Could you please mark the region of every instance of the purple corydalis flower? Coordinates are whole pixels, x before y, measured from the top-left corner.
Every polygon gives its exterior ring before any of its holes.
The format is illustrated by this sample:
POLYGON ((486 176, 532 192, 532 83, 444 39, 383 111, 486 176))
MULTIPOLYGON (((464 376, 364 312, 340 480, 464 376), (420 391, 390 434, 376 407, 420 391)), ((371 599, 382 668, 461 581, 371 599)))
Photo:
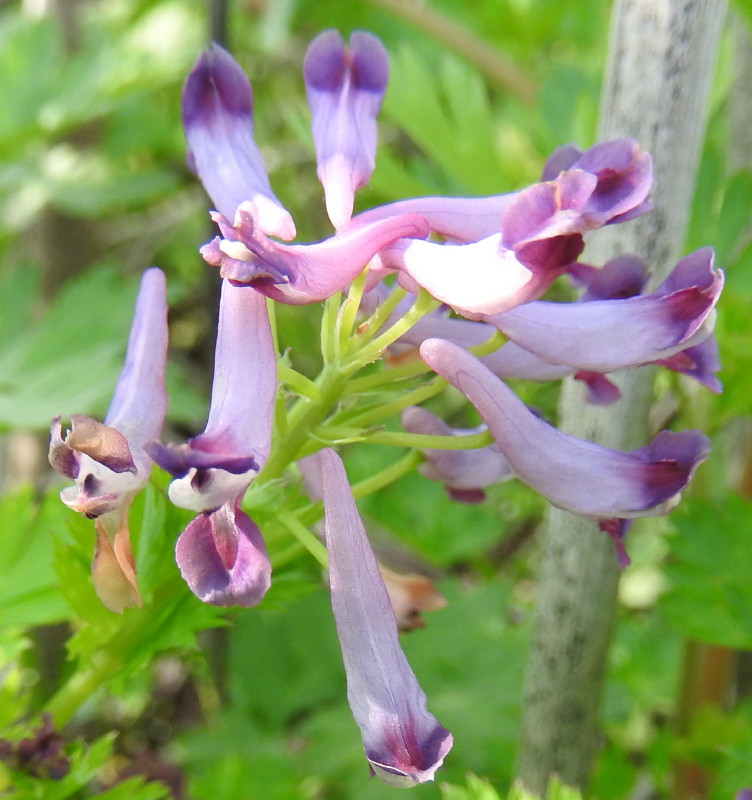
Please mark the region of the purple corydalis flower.
POLYGON ((92 570, 95 589, 102 602, 112 611, 121 611, 126 607, 140 603, 127 525, 127 512, 133 497, 148 482, 152 461, 145 449, 146 442, 160 435, 167 406, 164 378, 168 339, 165 275, 158 269, 149 269, 143 275, 138 295, 124 364, 104 424, 83 415, 71 415, 71 430, 64 438, 60 416, 52 420, 49 459, 54 470, 76 482, 74 486, 62 490, 61 498, 67 506, 95 520, 96 547, 92 570))
POLYGON ((421 355, 428 365, 467 397, 487 425, 515 475, 557 506, 578 513, 599 518, 630 518, 668 513, 678 502, 679 494, 689 481, 696 467, 708 455, 708 439, 697 431, 661 432, 649 445, 630 452, 617 451, 567 435, 531 413, 515 394, 473 356, 451 343, 437 339, 429 339, 420 347, 421 355))
POLYGON ((295 236, 295 226, 291 217, 272 192, 262 158, 253 136, 251 85, 240 67, 226 50, 215 44, 200 55, 184 84, 182 102, 182 121, 187 142, 189 167, 197 174, 217 209, 228 219, 233 220, 239 205, 246 200, 256 204, 262 229, 267 233, 289 241, 295 236))
POLYGON ((707 338, 712 332, 712 312, 723 286, 723 272, 714 268, 712 248, 702 248, 680 260, 667 278, 652 294, 613 300, 593 300, 581 303, 556 303, 539 301, 483 318, 523 348, 554 364, 567 364, 576 368, 603 373, 664 359, 707 338))
POLYGON ((571 146, 558 149, 548 161, 541 182, 521 191, 479 198, 420 197, 403 200, 370 209, 355 216, 351 224, 357 226, 398 214, 414 213, 423 215, 434 232, 455 242, 476 242, 510 227, 510 236, 521 242, 531 237, 537 227, 539 237, 551 238, 554 227, 558 227, 560 234, 580 233, 608 224, 625 221, 646 212, 651 207, 648 195, 652 179, 652 163, 649 155, 640 151, 636 143, 625 139, 617 139, 598 144, 583 152, 571 146))
POLYGON ((220 215, 213 215, 223 234, 201 248, 202 255, 210 265, 219 267, 221 276, 234 283, 251 285, 259 292, 277 301, 289 304, 306 304, 321 301, 341 290, 357 276, 381 249, 404 237, 426 237, 430 231, 421 216, 408 215, 386 219, 326 239, 320 242, 302 245, 285 245, 268 238, 259 227, 257 212, 253 204, 247 203, 239 208, 234 227, 220 215))
POLYGON ((221 606, 238 605, 248 607, 257 605, 270 587, 271 567, 260 531, 253 521, 239 508, 236 502, 230 501, 214 511, 197 516, 181 534, 176 543, 175 556, 182 575, 192 592, 205 603, 221 606))
MULTIPOLYGON (((421 450, 426 460, 417 468, 424 477, 443 482, 450 498, 456 501, 474 503, 485 499, 483 488, 500 482, 513 476, 508 461, 493 443, 487 447, 464 450, 425 449, 421 450)), ((439 436, 455 436, 480 432, 484 427, 472 430, 454 429, 428 410, 420 407, 408 407, 401 413, 401 426, 410 433, 439 436)))
POLYGON ((360 729, 366 756, 375 774, 389 784, 406 787, 432 780, 452 745, 452 737, 426 709, 426 698, 399 645, 397 627, 388 594, 353 499, 342 462, 332 450, 323 450, 319 455, 322 478, 332 606, 347 677, 348 699, 355 721, 360 729))
POLYGON ((373 35, 363 32, 354 32, 347 47, 336 30, 322 32, 311 42, 305 56, 303 70, 308 100, 312 115, 312 131, 317 160, 317 174, 324 188, 327 212, 336 229, 346 228, 352 213, 354 192, 367 183, 374 168, 377 139, 376 117, 381 107, 388 79, 388 58, 381 42, 373 35))
POLYGON ((233 503, 244 491, 266 460, 270 449, 273 407, 276 390, 276 360, 265 299, 253 290, 223 281, 221 294, 210 412, 204 432, 179 446, 151 442, 147 449, 157 463, 175 477, 168 490, 171 501, 182 508, 202 512, 212 511, 227 503, 233 503))
POLYGON ((752 800, 752 788, 743 788, 738 791, 735 795, 734 800, 752 800))

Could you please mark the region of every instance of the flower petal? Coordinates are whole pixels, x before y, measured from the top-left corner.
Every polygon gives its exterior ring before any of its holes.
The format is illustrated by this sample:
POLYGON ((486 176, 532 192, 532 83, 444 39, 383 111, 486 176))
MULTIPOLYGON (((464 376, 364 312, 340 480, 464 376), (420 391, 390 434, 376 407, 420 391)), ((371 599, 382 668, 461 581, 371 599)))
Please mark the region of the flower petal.
POLYGON ((429 232, 427 225, 421 217, 410 215, 389 218, 330 237, 320 242, 302 245, 285 245, 267 238, 257 225, 257 212, 253 204, 244 204, 239 210, 236 225, 231 228, 226 220, 219 220, 224 238, 216 240, 202 249, 202 254, 209 265, 220 267, 220 275, 234 283, 252 285, 259 292, 277 301, 295 305, 319 302, 341 290, 357 276, 381 249, 403 237, 426 237, 429 232))
POLYGON ((662 432, 646 447, 627 453, 614 450, 564 434, 530 412, 512 392, 475 358, 457 346, 443 340, 431 339, 421 345, 421 354, 428 365, 465 395, 475 407, 516 475, 555 505, 578 513, 601 518, 630 518, 665 513, 676 505, 679 493, 687 484, 695 468, 707 456, 708 440, 697 431, 662 432))
POLYGON ((186 528, 176 542, 175 558, 182 575, 192 592, 205 603, 221 606, 256 606, 270 587, 271 567, 260 531, 250 518, 232 501, 212 512, 199 515, 186 528))
POLYGON ((523 348, 554 364, 566 364, 581 369, 605 373, 666 358, 677 352, 702 341, 710 335, 712 319, 711 314, 723 286, 723 273, 713 267, 713 251, 706 247, 681 259, 665 282, 653 294, 612 300, 597 300, 581 303, 556 303, 539 301, 483 318, 523 348))
POLYGON ((410 786, 432 780, 452 745, 452 737, 426 709, 426 698, 406 660, 398 641, 397 627, 387 592, 354 502, 341 460, 332 450, 324 450, 319 455, 323 484, 326 532, 332 605, 347 676, 349 705, 360 729, 366 755, 375 773, 385 782, 399 786, 410 786))
POLYGON ((311 42, 306 53, 303 69, 308 101, 312 115, 312 131, 317 160, 317 174, 324 188, 328 215, 337 230, 347 226, 352 213, 354 192, 367 183, 374 168, 377 139, 376 117, 381 106, 388 79, 388 58, 381 42, 373 35, 358 31, 351 35, 349 47, 345 46, 339 33, 333 29, 322 33, 311 42))
POLYGON ((251 86, 242 70, 229 53, 215 44, 200 55, 185 82, 182 101, 182 120, 189 151, 189 165, 197 174, 217 209, 231 221, 234 217, 238 206, 244 201, 252 201, 257 205, 262 228, 266 233, 288 240, 295 238, 295 227, 292 218, 272 192, 262 158, 253 137, 251 86))
MULTIPOLYGON (((425 449, 421 451, 426 460, 419 468, 419 472, 429 479, 442 481, 449 490, 465 491, 485 488, 511 477, 513 474, 507 460, 495 444, 486 447, 464 450, 425 449)), ((441 419, 426 409, 419 407, 409 407, 402 412, 401 419, 402 427, 408 432, 427 435, 450 436, 479 432, 478 430, 468 431, 451 428, 441 419)))
POLYGON ((157 463, 176 477, 168 489, 171 501, 181 507, 197 511, 210 511, 236 498, 247 486, 266 460, 270 449, 273 408, 276 391, 276 359, 265 299, 251 288, 222 282, 211 405, 205 431, 182 445, 163 445, 158 442, 150 442, 146 449, 157 463))

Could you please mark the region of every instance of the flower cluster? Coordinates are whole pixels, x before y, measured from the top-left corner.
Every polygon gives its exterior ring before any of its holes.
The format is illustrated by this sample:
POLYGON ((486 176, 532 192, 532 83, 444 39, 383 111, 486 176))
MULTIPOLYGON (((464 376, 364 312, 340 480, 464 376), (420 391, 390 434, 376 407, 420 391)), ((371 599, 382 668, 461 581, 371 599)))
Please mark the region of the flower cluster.
POLYGON ((424 440, 422 474, 445 484, 452 499, 477 502, 488 485, 516 476, 556 505, 596 519, 615 540, 620 561, 627 561, 621 539, 629 519, 670 511, 708 449, 707 440, 698 431, 662 432, 645 447, 623 453, 566 435, 527 408, 503 382, 507 377, 546 381, 572 376, 584 383, 589 402, 612 403, 619 394, 608 373, 658 363, 719 392, 717 352, 712 334, 714 309, 724 281, 708 248, 683 257, 658 287, 646 293, 647 267, 634 256, 620 256, 599 267, 579 262, 586 234, 603 226, 628 221, 650 210, 651 160, 632 140, 614 140, 584 150, 563 146, 547 162, 540 182, 520 191, 481 198, 424 197, 400 200, 353 215, 355 192, 369 181, 376 155, 376 118, 387 86, 388 60, 382 44, 369 33, 353 33, 348 44, 333 30, 312 41, 303 64, 319 178, 335 234, 315 243, 294 243, 295 223, 273 192, 254 138, 251 85, 233 58, 216 44, 199 57, 184 86, 182 114, 190 165, 211 198, 218 235, 200 249, 206 263, 218 269, 222 285, 210 410, 204 431, 180 445, 159 441, 166 402, 163 379, 167 338, 163 275, 151 269, 144 276, 123 374, 104 425, 76 414, 65 437, 59 418, 53 421, 50 462, 76 484, 61 494, 65 503, 95 520, 97 540, 93 571, 95 588, 108 607, 118 611, 139 601, 125 518, 131 497, 146 482, 152 461, 172 475, 168 498, 197 515, 177 539, 175 559, 190 589, 205 603, 255 606, 270 586, 271 566, 259 528, 241 507, 251 481, 280 477, 304 456, 311 500, 323 499, 332 605, 347 675, 348 697, 372 770, 389 783, 406 786, 432 779, 452 745, 452 737, 426 709, 426 700, 398 644, 397 625, 382 571, 371 550, 339 456, 327 446, 326 423, 346 422, 367 440, 372 421, 400 410, 406 441, 424 440), (296 384, 278 370, 274 336, 268 314, 268 300, 294 305, 325 302, 335 322, 321 335, 326 367, 317 383, 297 377, 305 392, 279 431, 273 433, 279 380, 296 384), (407 392, 404 376, 421 381, 432 371, 457 388, 475 408, 485 425, 469 437, 409 400, 431 396, 425 387, 407 392), (394 401, 343 417, 341 400, 354 373, 388 352, 394 364, 407 353, 407 373, 388 366, 359 380, 393 394, 394 401), (539 300, 553 281, 565 275, 582 291, 574 303, 539 300), (453 446, 457 436, 476 440, 479 433, 488 443, 465 450, 453 446))

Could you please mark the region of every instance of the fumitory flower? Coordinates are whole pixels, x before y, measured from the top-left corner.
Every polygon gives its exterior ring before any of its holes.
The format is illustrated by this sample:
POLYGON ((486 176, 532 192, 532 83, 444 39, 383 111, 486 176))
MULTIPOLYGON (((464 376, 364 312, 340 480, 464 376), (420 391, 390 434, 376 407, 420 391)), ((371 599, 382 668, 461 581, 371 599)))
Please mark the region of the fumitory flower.
POLYGON ((649 445, 630 452, 617 451, 567 435, 533 414, 509 388, 472 355, 456 345, 440 339, 429 339, 421 345, 420 352, 427 364, 467 397, 488 427, 497 445, 508 461, 512 472, 555 505, 577 513, 602 519, 639 517, 667 513, 678 503, 679 494, 689 481, 697 465, 707 457, 708 440, 697 431, 661 432, 649 445))
POLYGON ((210 412, 204 432, 179 446, 151 442, 146 448, 156 462, 175 477, 167 490, 171 501, 177 505, 200 513, 179 537, 176 547, 176 560, 190 589, 204 601, 220 605, 255 605, 269 588, 271 569, 260 532, 255 524, 239 507, 243 494, 268 457, 271 439, 273 405, 276 392, 276 361, 265 298, 251 289, 223 281, 221 294, 210 412))
POLYGON ((71 430, 63 437, 61 417, 52 420, 49 460, 55 471, 75 481, 75 485, 61 491, 61 498, 67 506, 95 520, 96 546, 92 569, 94 588, 102 601, 110 610, 117 611, 140 603, 127 524, 128 509, 134 496, 148 481, 152 460, 144 445, 160 435, 167 406, 164 378, 167 349, 167 312, 164 275, 159 269, 149 269, 143 275, 138 296, 124 365, 109 409, 103 424, 87 416, 75 414, 71 416, 71 430))
POLYGON ((199 56, 184 85, 182 103, 182 122, 188 146, 188 164, 199 177, 216 207, 227 219, 232 220, 239 205, 245 201, 252 201, 257 208, 261 227, 268 234, 287 240, 295 237, 295 226, 291 216, 272 192, 262 158, 254 139, 252 115, 253 104, 250 84, 243 71, 227 51, 215 44, 199 56))
POLYGON ((307 95, 312 117, 312 131, 317 160, 317 174, 324 188, 328 215, 337 230, 344 228, 350 221, 355 191, 367 183, 373 170, 377 143, 376 117, 381 106, 388 79, 388 60, 383 45, 375 36, 365 32, 354 32, 347 47, 337 31, 331 30, 322 33, 311 42, 306 53, 303 68, 307 95))
POLYGON ((318 456, 321 468, 332 606, 346 670, 348 699, 355 721, 360 729, 366 756, 375 774, 391 785, 408 787, 431 780, 452 746, 452 737, 426 709, 426 698, 399 645, 397 627, 388 594, 353 499, 342 462, 333 450, 323 450, 318 456))

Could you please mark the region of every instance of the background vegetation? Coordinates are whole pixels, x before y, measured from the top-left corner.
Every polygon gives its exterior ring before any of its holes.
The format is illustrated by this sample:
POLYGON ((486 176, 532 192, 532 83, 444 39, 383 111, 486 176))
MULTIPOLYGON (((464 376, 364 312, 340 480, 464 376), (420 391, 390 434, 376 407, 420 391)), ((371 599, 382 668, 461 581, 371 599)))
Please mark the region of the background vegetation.
MULTIPOLYGON (((15 798, 302 800, 390 797, 396 790, 368 779, 359 738, 345 701, 343 672, 320 570, 306 552, 292 551, 273 518, 259 520, 275 565, 275 585, 259 608, 228 612, 202 606, 183 586, 172 559, 173 542, 188 516, 165 503, 161 477, 136 501, 131 516, 145 607, 119 617, 101 608, 90 585, 91 526, 58 502, 59 485, 46 468, 46 429, 56 413, 104 414, 121 364, 138 276, 154 264, 167 271, 171 310, 170 431, 181 437, 202 429, 210 374, 216 286, 196 250, 210 232, 204 192, 185 166, 179 115, 180 83, 209 37, 222 38, 249 72, 255 90, 256 133, 276 192, 295 217, 301 241, 329 234, 315 167, 300 69, 305 45, 321 28, 368 29, 381 37, 391 56, 391 81, 381 120, 381 148, 371 185, 357 197, 361 207, 418 194, 485 194, 513 190, 535 180, 548 153, 562 143, 592 144, 607 40, 609 5, 595 0, 469 0, 424 4, 293 0, 228 2, 225 24, 210 28, 208 3, 191 0, 27 1, 0 4, 0 432, 0 737, 0 794, 15 798), (34 728, 47 761, 23 761, 16 744, 34 728), (38 727, 44 707, 67 722, 62 739, 38 727)), ((629 536, 633 565, 624 574, 602 715, 603 737, 588 798, 668 797, 676 769, 698 769, 711 800, 725 800, 752 778, 752 646, 750 503, 752 484, 751 393, 752 211, 752 113, 737 88, 749 86, 748 9, 740 2, 722 42, 708 131, 686 251, 712 243, 729 279, 717 322, 726 391, 718 398, 699 393, 672 375, 661 375, 656 388, 656 418, 680 427, 699 426, 714 437, 714 450, 680 509, 667 519, 641 521, 629 536)), ((541 501, 517 483, 494 487, 483 506, 453 506, 439 487, 411 474, 360 507, 379 552, 396 567, 428 573, 450 602, 402 642, 437 717, 454 733, 455 745, 437 784, 415 788, 415 797, 461 800, 525 796, 512 785, 523 669, 536 590, 536 529, 544 512, 541 501)), ((315 375, 317 310, 280 309, 280 326, 297 369, 315 375)), ((396 456, 383 447, 345 452, 352 478, 363 478, 396 456)), ((553 412, 557 387, 517 387, 527 401, 553 412)), ((580 794, 554 785, 550 799, 572 800, 580 794)), ((443 412, 465 422, 449 400, 443 412)))

